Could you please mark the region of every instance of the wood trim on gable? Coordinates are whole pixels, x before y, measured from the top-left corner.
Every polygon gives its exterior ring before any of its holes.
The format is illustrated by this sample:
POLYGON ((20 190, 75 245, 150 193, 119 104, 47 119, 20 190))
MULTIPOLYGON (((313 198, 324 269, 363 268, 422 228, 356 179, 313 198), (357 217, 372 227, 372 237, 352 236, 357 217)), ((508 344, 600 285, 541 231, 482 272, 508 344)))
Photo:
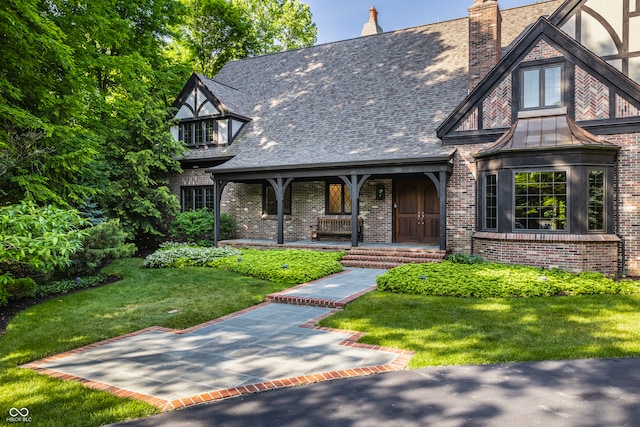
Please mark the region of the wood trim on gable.
POLYGON ((565 24, 568 19, 572 16, 574 12, 581 4, 585 0, 567 0, 548 18, 551 23, 559 27, 565 24))

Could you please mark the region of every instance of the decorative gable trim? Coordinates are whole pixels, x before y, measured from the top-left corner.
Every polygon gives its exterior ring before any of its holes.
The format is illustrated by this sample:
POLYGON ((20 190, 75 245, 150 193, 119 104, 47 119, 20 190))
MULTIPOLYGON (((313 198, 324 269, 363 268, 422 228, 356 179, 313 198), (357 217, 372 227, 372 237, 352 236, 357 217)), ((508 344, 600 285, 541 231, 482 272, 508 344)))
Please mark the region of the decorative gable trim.
MULTIPOLYGON (((640 86, 558 29, 548 19, 541 17, 523 36, 516 45, 494 68, 462 102, 437 129, 437 136, 446 143, 459 144, 476 143, 493 141, 507 130, 508 126, 500 128, 485 128, 485 113, 483 104, 520 64, 543 41, 551 48, 558 51, 562 56, 592 76, 598 76, 598 80, 608 87, 610 100, 619 97, 635 108, 640 108, 640 86), (477 119, 477 125, 474 130, 461 130, 472 128, 468 121, 477 119)), ((631 126, 640 130, 640 122, 639 118, 627 119, 614 118, 581 123, 582 126, 597 134, 615 133, 622 129, 629 132, 631 126)), ((613 103, 609 110, 617 118, 616 112, 620 107, 613 103)), ((573 73, 570 73, 568 84, 575 85, 573 73)), ((514 115, 516 109, 512 108, 514 115)), ((487 124, 492 124, 490 119, 487 124)))
POLYGON ((201 117, 214 116, 220 116, 224 114, 224 107, 210 91, 206 87, 198 75, 193 73, 172 105, 174 108, 178 109, 178 119, 196 119, 201 117), (186 109, 191 113, 192 117, 183 117, 187 114, 179 114, 186 109), (205 98, 204 100, 194 99, 194 93, 197 94, 196 98, 200 98, 200 95, 205 98), (209 106, 213 107, 216 111, 212 111, 209 106), (203 115, 198 114, 203 110, 203 115))
POLYGON ((549 22, 558 27, 562 26, 573 14, 578 7, 585 1, 583 0, 567 0, 548 18, 549 22))
MULTIPOLYGON (((238 120, 244 122, 250 121, 252 119, 246 116, 245 112, 226 104, 223 100, 226 96, 222 96, 214 92, 215 85, 223 86, 223 85, 197 73, 193 73, 172 105, 180 111, 186 106, 193 114, 193 119, 211 117, 226 117, 238 120), (194 89, 197 89, 198 93, 203 95, 209 103, 199 100, 195 108, 191 106, 189 100, 193 95, 194 89)), ((235 89, 227 87, 227 90, 235 92, 236 98, 241 99, 241 94, 235 89)))

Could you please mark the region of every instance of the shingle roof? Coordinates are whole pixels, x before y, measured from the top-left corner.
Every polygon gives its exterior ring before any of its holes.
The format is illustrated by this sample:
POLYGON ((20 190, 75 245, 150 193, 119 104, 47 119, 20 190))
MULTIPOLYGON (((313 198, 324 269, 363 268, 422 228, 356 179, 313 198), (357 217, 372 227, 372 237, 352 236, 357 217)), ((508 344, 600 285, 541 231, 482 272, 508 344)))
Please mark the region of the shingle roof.
MULTIPOLYGON (((259 57, 228 63, 213 81, 241 91, 250 107, 247 115, 252 119, 232 145, 234 158, 214 169, 218 171, 246 168, 357 162, 442 157, 452 153, 453 149, 444 147, 436 135, 436 128, 467 94, 468 56, 468 18, 454 20, 259 57)), ((503 45, 508 46, 520 32, 540 16, 552 13, 562 2, 555 0, 503 11, 503 45)))
POLYGON ((198 73, 196 74, 207 88, 223 106, 227 113, 235 114, 249 119, 251 111, 243 92, 235 88, 226 85, 198 73))

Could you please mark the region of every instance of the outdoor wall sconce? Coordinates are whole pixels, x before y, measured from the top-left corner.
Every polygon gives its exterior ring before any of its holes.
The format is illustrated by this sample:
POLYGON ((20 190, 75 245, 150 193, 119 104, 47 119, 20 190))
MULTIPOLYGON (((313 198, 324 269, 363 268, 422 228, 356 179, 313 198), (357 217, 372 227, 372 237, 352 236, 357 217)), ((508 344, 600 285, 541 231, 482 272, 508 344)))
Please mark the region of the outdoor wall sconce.
POLYGON ((385 198, 385 189, 384 184, 377 184, 376 187, 376 200, 384 200, 385 198))

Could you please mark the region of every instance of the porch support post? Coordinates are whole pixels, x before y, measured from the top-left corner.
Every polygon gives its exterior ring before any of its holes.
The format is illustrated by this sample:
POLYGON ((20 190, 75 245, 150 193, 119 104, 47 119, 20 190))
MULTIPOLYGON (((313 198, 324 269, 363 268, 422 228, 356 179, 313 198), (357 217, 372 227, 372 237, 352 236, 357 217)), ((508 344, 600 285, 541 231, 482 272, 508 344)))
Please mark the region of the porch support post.
POLYGON ((214 245, 216 248, 221 237, 220 232, 221 201, 222 195, 224 189, 228 183, 228 181, 218 180, 212 174, 212 178, 214 182, 214 241, 214 245))
POLYGON ((340 177, 347 186, 350 192, 351 198, 351 203, 352 217, 351 221, 352 225, 351 236, 351 241, 352 247, 358 247, 358 228, 359 206, 358 200, 362 185, 371 175, 363 175, 359 177, 356 173, 352 173, 350 176, 342 175, 340 177))
POLYGON ((446 226, 446 222, 447 208, 446 210, 447 200, 446 185, 448 176, 446 171, 440 171, 438 176, 431 172, 425 173, 432 181, 435 185, 439 199, 439 209, 440 221, 439 225, 440 243, 439 241, 440 250, 446 250, 447 245, 446 226))
POLYGON ((289 178, 285 179, 281 177, 274 179, 271 178, 267 179, 274 189, 275 194, 277 203, 277 215, 278 219, 277 234, 277 244, 284 244, 284 196, 286 189, 293 180, 293 178, 289 178))

